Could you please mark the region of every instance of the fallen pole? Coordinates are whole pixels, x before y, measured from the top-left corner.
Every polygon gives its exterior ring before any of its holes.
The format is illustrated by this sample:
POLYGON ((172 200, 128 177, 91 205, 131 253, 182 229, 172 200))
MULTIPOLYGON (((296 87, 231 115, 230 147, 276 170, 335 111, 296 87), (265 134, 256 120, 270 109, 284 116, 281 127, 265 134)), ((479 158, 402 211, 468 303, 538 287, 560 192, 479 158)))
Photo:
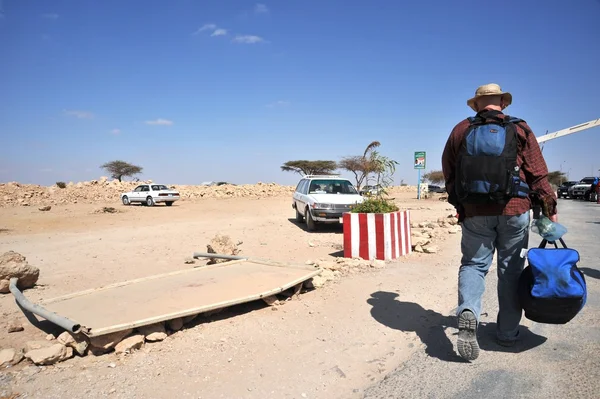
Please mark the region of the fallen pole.
POLYGON ((229 255, 212 253, 193 252, 193 258, 198 258, 202 257, 207 258, 218 258, 232 260, 242 260, 249 259, 246 257, 237 256, 233 255, 229 255))
POLYGON ((22 308, 47 320, 73 333, 78 333, 81 327, 80 324, 74 322, 64 317, 58 315, 36 304, 30 302, 17 287, 18 278, 11 278, 10 281, 9 288, 15 299, 22 308))

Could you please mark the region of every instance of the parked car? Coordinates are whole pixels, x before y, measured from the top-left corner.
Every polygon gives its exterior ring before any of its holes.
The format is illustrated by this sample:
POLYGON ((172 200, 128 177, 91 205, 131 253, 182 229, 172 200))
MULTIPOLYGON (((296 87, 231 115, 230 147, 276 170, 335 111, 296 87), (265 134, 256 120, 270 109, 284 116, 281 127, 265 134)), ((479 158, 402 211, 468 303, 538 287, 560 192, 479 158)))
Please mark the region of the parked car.
POLYGON ((364 199, 350 181, 344 178, 338 176, 318 175, 307 175, 300 180, 293 195, 292 202, 292 207, 296 212, 296 221, 301 222, 305 220, 309 231, 314 231, 319 223, 339 223, 343 213, 349 212, 357 203, 362 203, 364 199))
POLYGON ((591 188, 594 181, 597 177, 586 177, 582 179, 576 184, 571 186, 568 190, 568 195, 572 198, 583 199, 587 201, 590 199, 591 188))
POLYGON ((565 197, 563 198, 569 197, 569 188, 578 183, 577 181, 566 181, 561 184, 561 185, 557 190, 557 197, 560 198, 565 197))
POLYGON ((166 206, 171 206, 176 201, 180 199, 180 194, 176 191, 168 188, 167 186, 158 184, 143 184, 138 186, 132 191, 120 194, 121 200, 124 205, 129 205, 133 203, 141 203, 148 206, 153 206, 158 203, 165 203, 166 206))
POLYGON ((379 194, 383 188, 379 185, 366 185, 361 188, 359 193, 363 196, 368 195, 375 196, 379 194))
POLYGON ((444 187, 441 187, 437 185, 433 185, 429 184, 428 186, 428 190, 429 192, 440 193, 445 193, 446 191, 445 185, 444 187))

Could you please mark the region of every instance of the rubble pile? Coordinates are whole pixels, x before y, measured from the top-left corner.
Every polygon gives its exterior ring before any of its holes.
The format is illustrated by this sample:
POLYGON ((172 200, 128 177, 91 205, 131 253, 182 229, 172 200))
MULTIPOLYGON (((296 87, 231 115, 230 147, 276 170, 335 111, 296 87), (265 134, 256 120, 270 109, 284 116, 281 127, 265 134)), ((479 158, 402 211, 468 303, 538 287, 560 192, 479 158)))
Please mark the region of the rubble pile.
POLYGON ((420 253, 438 253, 438 247, 432 244, 434 241, 442 239, 449 234, 456 234, 460 231, 460 227, 458 224, 458 220, 452 213, 445 218, 443 216, 434 222, 429 221, 416 223, 415 222, 411 223, 411 242, 413 251, 420 253))
MULTIPOLYGON (((132 190, 139 184, 151 184, 151 180, 137 182, 112 180, 102 176, 99 180, 95 180, 75 183, 69 182, 63 189, 56 185, 48 186, 33 185, 14 182, 0 184, 0 207, 19 206, 38 206, 41 212, 51 210, 52 205, 85 203, 90 204, 120 201, 120 194, 132 190)), ((287 197, 293 194, 296 186, 285 186, 274 183, 264 183, 260 182, 256 184, 240 185, 233 185, 227 184, 219 186, 191 185, 176 185, 168 186, 179 192, 182 200, 196 200, 210 198, 220 199, 235 198, 252 198, 287 197)), ((416 192, 416 186, 397 186, 390 188, 390 192, 416 192)))
POLYGON ((0 367, 14 366, 25 359, 36 365, 49 365, 65 361, 77 355, 82 357, 89 354, 97 356, 112 352, 118 355, 126 355, 143 347, 146 343, 162 341, 195 319, 196 315, 140 327, 136 329, 129 329, 96 337, 89 338, 82 334, 73 334, 65 331, 57 337, 50 335, 46 340, 28 341, 19 349, 9 348, 0 351, 0 367))
POLYGON ((310 280, 304 283, 305 287, 310 289, 323 287, 328 281, 332 281, 338 278, 352 274, 363 273, 376 269, 380 269, 385 268, 387 262, 380 260, 365 260, 361 258, 352 258, 336 257, 334 261, 330 260, 321 259, 317 261, 306 260, 306 265, 310 265, 323 270, 320 274, 315 276, 310 280))
MULTIPOLYGON (((88 203, 88 204, 120 201, 120 194, 132 190, 140 184, 151 184, 152 180, 137 182, 121 182, 104 177, 97 180, 76 183, 70 182, 63 189, 55 185, 51 186, 30 185, 13 182, 0 184, 0 207, 17 206, 38 206, 45 209, 54 205, 65 204, 88 203)), ((262 198, 284 196, 291 196, 295 188, 294 186, 284 186, 273 183, 259 183, 251 185, 232 185, 210 186, 180 185, 168 186, 179 192, 182 200, 210 198, 222 199, 229 198, 262 198)))

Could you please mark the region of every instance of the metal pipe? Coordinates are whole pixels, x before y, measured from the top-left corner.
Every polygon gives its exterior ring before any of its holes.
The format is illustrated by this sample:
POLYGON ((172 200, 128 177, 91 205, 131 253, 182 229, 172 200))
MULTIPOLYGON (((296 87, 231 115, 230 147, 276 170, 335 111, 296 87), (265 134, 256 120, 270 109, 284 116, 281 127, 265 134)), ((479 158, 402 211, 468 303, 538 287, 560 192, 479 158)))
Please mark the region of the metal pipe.
POLYGON ((58 315, 36 304, 30 302, 17 287, 18 278, 11 278, 10 281, 9 288, 15 299, 22 308, 47 320, 73 333, 78 333, 81 327, 80 324, 74 322, 64 317, 58 315))
POLYGON ((244 257, 232 255, 219 254, 211 253, 193 252, 193 258, 198 258, 202 257, 209 258, 218 258, 232 260, 238 260, 249 259, 246 257, 244 257))

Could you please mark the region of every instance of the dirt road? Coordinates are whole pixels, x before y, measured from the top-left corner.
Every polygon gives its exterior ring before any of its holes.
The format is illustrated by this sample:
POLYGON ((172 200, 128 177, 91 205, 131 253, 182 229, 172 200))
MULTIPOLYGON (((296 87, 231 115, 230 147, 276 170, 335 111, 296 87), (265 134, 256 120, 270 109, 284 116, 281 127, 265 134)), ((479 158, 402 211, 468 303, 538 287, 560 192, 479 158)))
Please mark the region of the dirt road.
MULTIPOLYGON (((235 307, 209 318, 199 318, 195 324, 170 336, 163 342, 146 344, 143 349, 123 358, 113 355, 77 357, 53 366, 39 367, 23 362, 11 369, 4 370, 0 381, 14 392, 37 398, 88 397, 156 398, 179 397, 212 398, 340 398, 361 397, 364 388, 379 381, 423 345, 414 331, 402 331, 390 327, 382 313, 389 299, 371 295, 378 292, 393 292, 427 309, 443 311, 455 300, 457 236, 446 233, 436 244, 441 248, 438 254, 415 254, 390 264, 384 269, 346 277, 277 307, 256 303, 235 307)), ((294 222, 289 198, 237 199, 182 201, 172 207, 127 207, 111 204, 57 206, 43 213, 34 208, 18 207, 0 209, 0 251, 16 250, 41 269, 40 287, 25 292, 34 301, 138 277, 185 268, 184 259, 196 251, 204 251, 209 240, 217 233, 228 234, 235 240, 242 240, 243 254, 283 261, 303 262, 342 255, 341 227, 327 227, 313 234, 294 222), (122 212, 114 214, 94 213, 103 205, 115 206, 122 212)), ((18 347, 29 340, 44 339, 46 333, 25 322, 25 332, 6 334, 8 321, 23 317, 9 294, 0 298, 0 347, 18 347)), ((413 194, 395 195, 401 208, 410 209, 413 221, 434 221, 450 213, 448 204, 437 199, 416 201, 413 194)), ((414 309, 399 308, 396 315, 414 319, 414 309)))
MULTIPOLYGON (((451 301, 444 307, 429 308, 419 300, 415 301, 402 295, 395 297, 393 292, 384 292, 377 294, 388 299, 388 310, 407 308, 423 321, 414 325, 393 318, 389 312, 385 313, 389 325, 402 331, 415 330, 427 349, 414 352, 409 359, 383 381, 368 389, 365 395, 367 399, 400 398, 541 398, 598 398, 600 388, 600 299, 600 255, 597 244, 600 237, 600 205, 571 200, 559 200, 559 222, 564 224, 570 231, 564 236, 567 245, 578 250, 581 258, 580 266, 586 275, 589 292, 586 308, 567 325, 551 325, 535 323, 523 318, 522 325, 526 327, 521 341, 513 348, 503 348, 494 342, 495 318, 497 313, 496 284, 496 267, 492 267, 487 279, 482 322, 479 341, 483 353, 471 365, 464 362, 455 354, 456 330, 451 301)), ((455 289, 453 285, 435 287, 444 294, 455 289)), ((541 239, 533 233, 530 239, 530 246, 538 245, 541 239)))

